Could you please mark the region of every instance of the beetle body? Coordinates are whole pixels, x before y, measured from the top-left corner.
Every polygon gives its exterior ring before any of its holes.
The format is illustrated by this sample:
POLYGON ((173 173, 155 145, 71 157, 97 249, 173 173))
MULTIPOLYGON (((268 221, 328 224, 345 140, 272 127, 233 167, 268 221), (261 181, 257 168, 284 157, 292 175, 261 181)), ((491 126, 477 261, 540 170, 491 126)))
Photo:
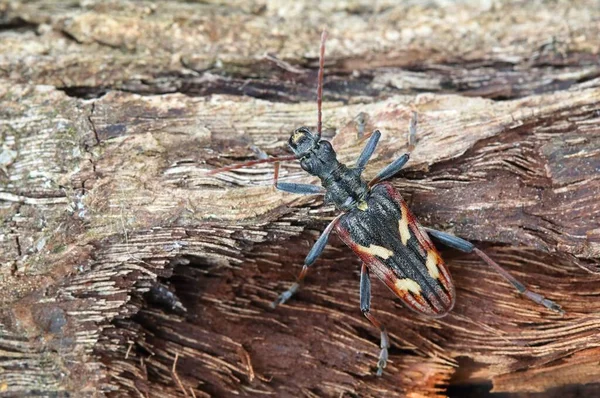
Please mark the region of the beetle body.
MULTIPOLYGON (((454 287, 449 273, 439 253, 398 192, 387 181, 370 187, 361 176, 362 169, 358 167, 349 167, 339 162, 331 143, 326 140, 317 140, 316 136, 306 127, 301 127, 292 134, 288 144, 300 161, 301 167, 310 174, 318 177, 325 191, 325 201, 334 203, 338 209, 345 212, 333 225, 336 232, 343 242, 347 244, 377 277, 387 285, 409 308, 429 316, 443 316, 451 310, 454 304, 454 287)), ((373 138, 376 144, 380 135, 378 130, 373 138)))
POLYGON ((365 200, 366 207, 351 209, 338 220, 335 229, 342 241, 347 244, 369 269, 376 276, 411 309, 429 316, 438 317, 447 314, 455 304, 455 293, 450 274, 439 253, 422 227, 415 218, 398 192, 387 181, 372 187, 365 200))
MULTIPOLYGON (((389 338, 384 326, 370 312, 371 293, 370 273, 374 274, 408 307, 426 316, 439 317, 446 315, 453 307, 455 302, 455 289, 448 269, 430 238, 434 238, 436 242, 464 252, 476 254, 528 299, 562 314, 561 307, 552 301, 528 289, 480 250, 468 241, 447 233, 424 227, 417 221, 400 195, 389 182, 384 182, 402 169, 409 159, 409 153, 404 154, 379 172, 373 179, 367 182, 362 178, 362 174, 382 135, 377 130, 372 133, 354 166, 347 166, 339 162, 330 142, 321 138, 321 109, 323 80, 325 32, 323 32, 321 43, 317 96, 318 120, 316 134, 306 127, 297 128, 291 135, 288 144, 295 155, 257 160, 213 170, 209 175, 262 163, 275 163, 274 185, 277 189, 296 194, 324 194, 326 202, 333 203, 341 213, 325 229, 308 253, 297 281, 276 299, 272 306, 285 303, 299 288, 310 266, 315 262, 326 246, 330 233, 334 230, 362 261, 360 284, 360 308, 367 319, 381 331, 381 348, 376 374, 381 375, 388 359, 389 338), (304 170, 320 179, 321 185, 278 182, 279 162, 297 159, 304 170)), ((408 151, 415 147, 417 116, 414 111, 409 125, 408 151)))

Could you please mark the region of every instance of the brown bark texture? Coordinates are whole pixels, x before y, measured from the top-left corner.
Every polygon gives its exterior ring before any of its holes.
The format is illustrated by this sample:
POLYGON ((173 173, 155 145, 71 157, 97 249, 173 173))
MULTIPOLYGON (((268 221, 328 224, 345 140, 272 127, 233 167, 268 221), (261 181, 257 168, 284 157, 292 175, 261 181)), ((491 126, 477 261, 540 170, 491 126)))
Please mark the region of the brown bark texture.
MULTIPOLYGON (((598 396, 600 376, 600 265, 600 1, 557 1, 331 1, 38 1, 0 1, 0 396, 379 397, 485 396, 490 390, 512 396, 598 396), (360 313, 358 287, 360 261, 334 236, 296 297, 273 311, 268 305, 293 282, 312 243, 337 212, 318 197, 279 193, 272 188, 273 167, 264 165, 208 176, 213 168, 253 159, 253 145, 273 156, 287 154, 286 142, 293 128, 316 125, 315 94, 320 31, 329 28, 324 88, 324 137, 331 140, 341 160, 351 164, 364 146, 356 131, 381 129, 382 142, 365 172, 368 178, 407 150, 406 130, 412 110, 419 114, 417 145, 405 170, 391 180, 423 224, 471 240, 531 288, 564 306, 564 317, 524 299, 476 256, 441 249, 454 277, 458 299, 452 314, 434 320, 406 310, 383 284, 373 280, 373 311, 391 333, 390 361, 382 377, 374 376, 380 335, 360 313)), ((283 166, 282 180, 314 183, 295 162, 283 166)))

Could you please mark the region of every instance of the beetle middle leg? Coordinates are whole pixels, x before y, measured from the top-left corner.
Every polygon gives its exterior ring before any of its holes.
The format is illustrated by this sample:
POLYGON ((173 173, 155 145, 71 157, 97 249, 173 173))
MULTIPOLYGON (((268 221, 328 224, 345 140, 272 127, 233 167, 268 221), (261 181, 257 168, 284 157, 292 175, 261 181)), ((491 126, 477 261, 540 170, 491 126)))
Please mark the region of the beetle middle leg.
POLYGON ((376 375, 381 376, 385 367, 386 367, 388 358, 389 338, 384 326, 370 313, 371 289, 370 278, 368 269, 363 262, 361 269, 360 284, 360 304, 361 310, 366 318, 377 328, 380 330, 381 336, 381 341, 380 345, 381 349, 377 365, 378 369, 376 375))
POLYGON ((322 233, 316 242, 313 246, 305 259, 303 267, 295 283, 287 290, 280 295, 271 305, 272 309, 278 305, 284 303, 292 297, 296 293, 304 279, 308 271, 308 268, 315 262, 322 252, 327 244, 328 239, 332 230, 343 213, 332 220, 322 233))
POLYGON ((530 290, 507 271, 489 257, 482 251, 477 248, 470 242, 448 233, 428 228, 425 228, 428 234, 444 245, 468 253, 475 253, 486 263, 492 267, 496 271, 506 280, 515 287, 517 291, 529 299, 551 310, 564 314, 564 312, 559 305, 541 295, 530 290))

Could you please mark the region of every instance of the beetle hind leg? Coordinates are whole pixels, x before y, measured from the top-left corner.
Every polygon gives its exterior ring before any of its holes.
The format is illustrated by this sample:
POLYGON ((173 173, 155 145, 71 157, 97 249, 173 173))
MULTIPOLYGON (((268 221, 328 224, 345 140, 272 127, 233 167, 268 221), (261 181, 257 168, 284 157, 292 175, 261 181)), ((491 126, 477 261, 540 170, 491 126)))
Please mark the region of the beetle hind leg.
POLYGON ((531 300, 553 311, 564 314, 564 310, 562 310, 561 306, 539 294, 529 290, 526 286, 511 275, 502 267, 491 259, 482 251, 474 247, 473 252, 478 255, 481 259, 493 268, 505 279, 514 286, 519 293, 531 300))
POLYGON ((383 369, 386 367, 388 359, 388 348, 390 348, 389 337, 384 327, 370 312, 370 307, 371 293, 369 273, 367 268, 363 262, 361 269, 360 288, 360 304, 363 314, 374 326, 380 330, 381 336, 381 343, 380 345, 381 349, 377 366, 377 375, 380 376, 383 374, 383 369))
POLYGON ((425 228, 425 231, 439 242, 449 247, 468 253, 473 253, 479 256, 484 262, 490 266, 506 280, 521 294, 531 300, 553 311, 564 314, 561 306, 539 294, 530 290, 522 283, 514 277, 507 271, 494 261, 482 251, 475 247, 472 243, 448 233, 428 228, 425 228))

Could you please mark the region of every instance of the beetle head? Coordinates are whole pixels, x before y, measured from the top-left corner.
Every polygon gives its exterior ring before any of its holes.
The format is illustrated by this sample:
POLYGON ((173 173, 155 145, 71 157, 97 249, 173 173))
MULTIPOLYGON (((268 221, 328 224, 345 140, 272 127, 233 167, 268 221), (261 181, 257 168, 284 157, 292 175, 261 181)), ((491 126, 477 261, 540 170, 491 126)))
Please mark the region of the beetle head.
POLYGON ((302 127, 295 130, 291 136, 289 141, 289 145, 295 155, 299 159, 302 168, 311 174, 316 175, 324 175, 338 164, 335 152, 330 142, 326 140, 321 140, 306 127, 302 127))
POLYGON ((297 158, 301 158, 305 156, 310 152, 314 150, 318 145, 318 138, 306 127, 300 127, 293 132, 289 140, 289 145, 292 150, 297 158))

